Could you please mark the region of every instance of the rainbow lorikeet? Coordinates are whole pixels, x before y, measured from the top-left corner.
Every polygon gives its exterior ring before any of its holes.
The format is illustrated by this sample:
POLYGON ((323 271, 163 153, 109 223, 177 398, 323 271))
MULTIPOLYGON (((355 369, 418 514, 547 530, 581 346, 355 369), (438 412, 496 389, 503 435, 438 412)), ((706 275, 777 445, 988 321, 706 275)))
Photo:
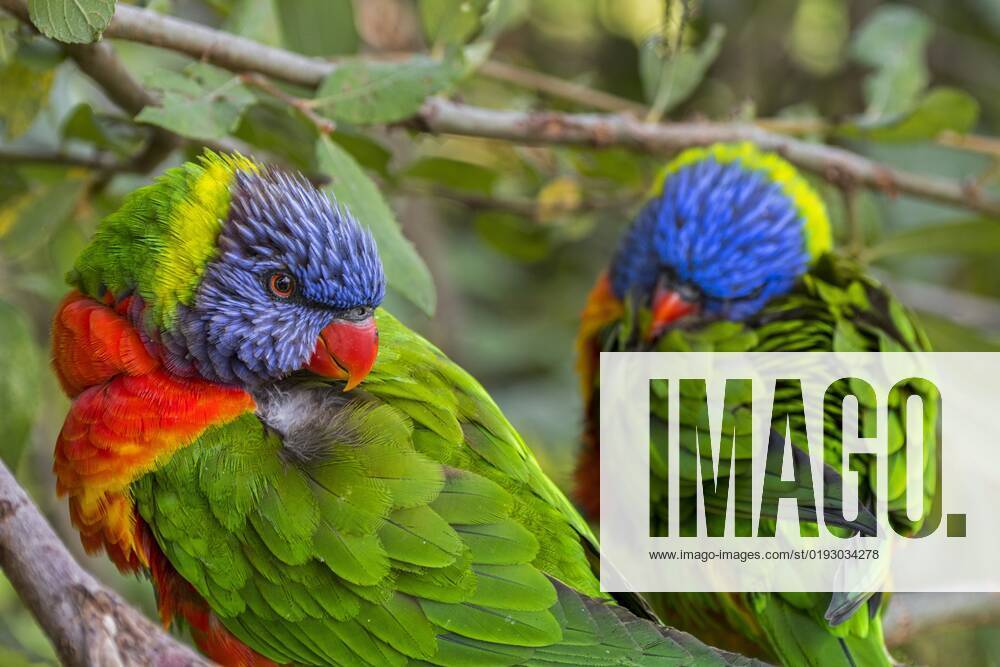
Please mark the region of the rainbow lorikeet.
POLYGON ((119 211, 104 219, 67 278, 73 288, 56 315, 53 332, 55 369, 73 403, 55 449, 55 472, 87 551, 105 550, 121 570, 149 575, 164 623, 184 623, 203 652, 223 665, 543 665, 702 665, 747 664, 746 659, 709 648, 691 637, 658 624, 637 598, 621 597, 626 608, 600 591, 592 567, 598 548, 585 522, 541 470, 525 444, 481 386, 432 345, 378 308, 385 290, 382 266, 368 231, 301 177, 266 168, 244 157, 208 155, 169 172, 128 197, 119 211))
MULTIPOLYGON (((619 244, 608 271, 601 273, 585 307, 577 342, 585 408, 585 429, 577 473, 577 494, 587 516, 599 517, 598 358, 599 351, 888 351, 928 349, 928 341, 906 309, 856 265, 832 252, 830 226, 821 198, 787 161, 747 144, 722 144, 684 151, 662 171, 654 191, 619 244)), ((729 594, 652 594, 647 597, 665 619, 711 643, 790 665, 887 665, 890 659, 883 642, 881 615, 886 596, 861 592, 854 594, 789 593, 729 594)), ((863 496, 857 519, 845 522, 840 495, 841 417, 846 380, 824 402, 825 420, 831 427, 826 452, 824 520, 844 534, 874 534, 875 462, 869 467, 852 458, 863 496)), ((924 397, 924 442, 935 444, 937 412, 934 390, 914 380, 890 407, 888 504, 891 521, 900 532, 912 534, 922 525, 907 518, 903 404, 911 393, 924 397)), ((651 402, 651 474, 664 484, 651 484, 651 520, 666 525, 667 458, 663 450, 668 417, 665 403, 651 402)), ((784 424, 773 424, 764 486, 780 483, 784 445, 784 424)), ((808 467, 808 458, 800 451, 805 429, 804 420, 791 419, 792 465, 799 471, 808 467)), ((927 516, 936 488, 935 455, 924 458, 923 516, 927 516)), ((690 446, 680 461, 681 493, 696 494, 697 476, 686 475, 684 462, 696 462, 700 453, 682 438, 681 447, 690 446)), ((681 429, 708 428, 703 415, 681 414, 681 429)), ((724 522, 727 508, 705 503, 708 522, 724 522)), ((790 387, 777 392, 779 405, 801 400, 801 394, 790 387)), ((719 480, 729 479, 729 454, 719 459, 719 480)), ((751 498, 737 495, 735 503, 750 506, 751 498)), ((737 452, 737 464, 751 453, 746 449, 737 452)), ((748 409, 743 400, 730 409, 748 409)), ((801 486, 804 499, 812 488, 801 486)), ((681 521, 697 521, 693 513, 681 521)))

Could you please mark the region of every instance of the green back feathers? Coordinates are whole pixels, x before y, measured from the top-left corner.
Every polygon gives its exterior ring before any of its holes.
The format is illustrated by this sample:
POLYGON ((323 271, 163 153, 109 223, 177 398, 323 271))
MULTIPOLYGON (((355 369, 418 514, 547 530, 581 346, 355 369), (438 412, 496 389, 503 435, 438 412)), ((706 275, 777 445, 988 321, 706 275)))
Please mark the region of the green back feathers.
POLYGON ((601 596, 583 545, 592 545, 595 552, 597 541, 587 524, 561 491, 542 471, 530 449, 481 385, 434 346, 381 309, 378 313, 380 348, 378 361, 363 385, 364 389, 409 417, 417 427, 414 437, 416 446, 421 452, 449 465, 479 474, 502 486, 515 500, 511 512, 541 543, 534 562, 539 568, 589 595, 601 596))
POLYGON ((237 170, 255 171, 261 169, 254 161, 239 155, 222 156, 207 151, 200 159, 167 171, 152 184, 131 194, 120 209, 101 222, 90 244, 81 254, 66 281, 92 297, 101 298, 106 290, 116 295, 133 289, 149 303, 154 325, 167 329, 172 323, 178 304, 191 304, 205 267, 216 253, 216 241, 229 207, 231 185, 237 170))
POLYGON ((589 665, 596 667, 748 664, 617 607, 601 593, 588 557, 589 530, 567 500, 543 474, 527 448, 482 387, 432 345, 380 311, 381 350, 376 367, 361 386, 346 396, 329 385, 291 382, 272 395, 258 397, 258 412, 275 427, 266 427, 251 413, 211 429, 131 487, 140 513, 174 568, 209 604, 226 628, 255 650, 278 662, 312 665, 589 665))
POLYGON ((776 154, 764 152, 749 142, 729 144, 719 144, 685 150, 663 168, 654 181, 651 196, 657 196, 662 192, 664 184, 668 177, 683 168, 706 159, 712 159, 721 164, 737 163, 748 170, 758 172, 779 186, 783 192, 793 203, 803 222, 807 249, 813 262, 832 248, 832 238, 830 224, 823 201, 815 190, 790 163, 776 154))

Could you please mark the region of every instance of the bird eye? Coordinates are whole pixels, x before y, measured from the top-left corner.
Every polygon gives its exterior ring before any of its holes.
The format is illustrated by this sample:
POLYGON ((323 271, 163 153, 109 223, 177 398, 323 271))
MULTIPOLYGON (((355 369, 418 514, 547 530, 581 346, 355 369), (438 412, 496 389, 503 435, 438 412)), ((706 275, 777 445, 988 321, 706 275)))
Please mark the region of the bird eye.
POLYGON ((272 272, 269 277, 267 283, 270 290, 274 296, 284 299, 290 298, 293 294, 295 289, 295 281, 288 273, 282 272, 272 272))
POLYGON ((367 306, 359 306, 347 310, 344 314, 344 318, 353 321, 361 321, 367 319, 371 313, 371 308, 367 306))

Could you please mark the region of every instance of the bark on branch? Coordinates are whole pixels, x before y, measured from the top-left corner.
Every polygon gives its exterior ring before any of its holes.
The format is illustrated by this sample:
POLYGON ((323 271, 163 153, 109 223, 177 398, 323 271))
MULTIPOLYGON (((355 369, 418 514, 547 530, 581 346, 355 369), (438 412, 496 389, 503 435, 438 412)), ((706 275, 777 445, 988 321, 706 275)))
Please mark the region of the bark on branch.
MULTIPOLYGON (((1000 198, 987 194, 975 182, 961 183, 891 168, 842 148, 799 140, 744 123, 691 122, 647 123, 626 115, 543 112, 499 111, 456 103, 440 98, 429 98, 412 122, 415 127, 431 133, 500 139, 517 143, 554 145, 619 146, 650 153, 671 153, 689 147, 729 141, 752 141, 767 150, 776 151, 798 166, 821 175, 839 184, 861 185, 891 194, 904 193, 993 215, 1000 215, 1000 198)), ((303 56, 181 19, 120 3, 104 36, 143 43, 179 52, 236 72, 255 72, 289 83, 314 88, 338 66, 334 62, 303 56)), ((20 17, 26 16, 25 0, 0 0, 0 6, 20 17)))
MULTIPOLYGON (((862 185, 891 194, 902 193, 1000 216, 1000 199, 985 193, 975 182, 961 183, 894 169, 847 150, 829 145, 812 143, 768 131, 750 124, 705 122, 647 123, 625 115, 542 112, 499 111, 461 104, 438 98, 429 98, 412 123, 427 132, 499 139, 518 143, 599 146, 619 146, 650 153, 671 153, 689 147, 724 141, 753 141, 766 150, 776 151, 800 167, 842 184, 862 185)), ((338 66, 334 63, 304 56, 156 12, 120 4, 104 36, 145 43, 179 52, 237 72, 252 71, 296 85, 315 87, 338 66)), ((20 16, 24 15, 24 0, 0 0, 0 6, 20 16)))
MULTIPOLYGON (((110 100, 132 116, 138 114, 144 107, 157 104, 157 99, 135 80, 117 57, 109 43, 96 43, 94 44, 69 44, 63 45, 64 50, 75 62, 82 72, 88 76, 104 90, 110 100)), ((153 170, 171 151, 182 143, 182 138, 162 128, 154 126, 147 146, 127 165, 135 171, 146 172, 153 170)))
POLYGON ((71 667, 111 666, 132 667, 208 667, 210 663, 177 641, 82 569, 74 559, 4 464, 0 461, 0 567, 53 644, 62 663, 71 667))
POLYGON ((600 147, 620 146, 649 153, 671 153, 690 147, 722 142, 751 141, 765 150, 777 152, 799 167, 820 174, 838 184, 859 184, 891 194, 903 193, 1000 216, 1000 199, 990 196, 974 183, 963 184, 895 169, 839 147, 807 142, 769 132, 750 124, 698 122, 647 123, 625 115, 575 114, 543 112, 498 111, 461 104, 438 98, 430 98, 423 107, 418 118, 428 132, 500 139, 522 143, 577 145, 600 147))

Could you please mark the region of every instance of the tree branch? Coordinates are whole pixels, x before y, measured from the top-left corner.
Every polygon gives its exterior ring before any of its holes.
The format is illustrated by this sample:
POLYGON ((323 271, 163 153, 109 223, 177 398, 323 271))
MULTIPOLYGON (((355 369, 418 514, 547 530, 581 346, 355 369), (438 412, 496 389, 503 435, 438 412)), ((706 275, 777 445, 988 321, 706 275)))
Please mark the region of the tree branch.
POLYGON ((112 173, 117 172, 127 172, 133 170, 131 165, 114 159, 100 153, 89 156, 81 156, 64 152, 43 152, 8 150, 0 150, 0 164, 7 163, 17 164, 22 163, 56 165, 78 167, 99 171, 112 173))
MULTIPOLYGON (((754 124, 766 130, 777 133, 793 135, 816 134, 827 134, 837 129, 837 124, 821 118, 761 118, 753 120, 754 124)), ((961 134, 951 130, 945 130, 932 140, 940 145, 965 151, 972 152, 994 157, 1000 157, 1000 140, 992 137, 973 134, 961 134)))
POLYGON ((964 184, 895 169, 838 147, 806 142, 765 131, 753 125, 706 122, 646 123, 627 116, 551 113, 490 110, 452 102, 439 98, 431 98, 424 105, 418 117, 424 130, 436 133, 483 137, 533 144, 581 145, 598 147, 621 146, 649 153, 670 153, 690 147, 722 142, 751 141, 765 150, 777 152, 801 168, 818 173, 835 182, 849 181, 891 194, 904 193, 993 215, 1000 215, 1000 199, 990 196, 974 183, 964 184))
POLYGON ((952 147, 993 156, 995 158, 1000 158, 1000 139, 992 137, 969 134, 965 135, 949 130, 940 134, 936 140, 939 144, 952 147))
MULTIPOLYGON (((1000 199, 987 194, 975 183, 965 184, 895 169, 838 147, 811 143, 773 133, 750 124, 705 122, 646 123, 627 116, 490 110, 430 97, 412 122, 426 132, 492 138, 525 144, 619 146, 650 153, 672 153, 688 147, 728 141, 752 141, 764 149, 778 152, 800 167, 835 180, 845 179, 892 195, 902 193, 1000 216, 1000 199)), ((294 84, 315 88, 337 64, 296 54, 156 12, 120 4, 104 36, 140 42, 177 51, 235 71, 252 71, 294 84)), ((19 12, 24 6, 23 0, 0 0, 0 6, 19 12)))
MULTIPOLYGON (((144 107, 158 105, 158 100, 133 78, 118 58, 108 43, 95 43, 93 44, 63 44, 63 49, 75 62, 81 71, 101 87, 110 100, 131 116, 137 115, 144 107)), ((151 137, 144 149, 132 159, 131 167, 136 171, 145 172, 151 171, 176 148, 183 142, 182 138, 162 128, 153 126, 151 130, 151 137)))
MULTIPOLYGON (((439 98, 429 98, 413 122, 427 132, 493 138, 519 143, 626 147, 650 153, 671 153, 688 147, 728 141, 750 141, 781 154, 800 167, 834 180, 843 179, 891 194, 902 193, 1000 216, 1000 199, 987 194, 974 182, 964 184, 895 169, 838 147, 810 143, 764 130, 751 124, 703 122, 647 123, 626 116, 543 112, 497 111, 455 103, 439 98)), ((314 88, 337 67, 335 63, 299 55, 180 19, 121 4, 104 36, 131 40, 181 52, 234 71, 252 71, 290 83, 314 88)), ((22 17, 26 11, 23 0, 0 0, 0 6, 22 17)))
MULTIPOLYGON (((282 49, 266 46, 255 41, 145 9, 119 4, 111 23, 105 31, 104 36, 129 40, 176 51, 236 72, 253 71, 290 83, 315 88, 337 66, 333 63, 293 53, 282 49)), ((0 0, 0 6, 14 4, 23 5, 25 0, 0 0)))
POLYGON ((87 667, 91 665, 120 665, 124 667, 155 665, 175 667, 207 667, 211 664, 165 633, 162 629, 126 604, 117 594, 104 587, 80 567, 6 467, 0 461, 0 567, 53 643, 62 663, 74 667, 87 667))
MULTIPOLYGON (((486 60, 475 73, 500 81, 538 92, 596 110, 614 113, 629 113, 638 117, 646 117, 651 109, 647 105, 543 73, 495 60, 486 60)), ((837 125, 820 118, 757 118, 752 120, 753 124, 765 130, 781 134, 798 135, 815 133, 826 134, 835 129, 837 125)), ((1000 158, 1000 139, 972 134, 962 134, 949 130, 942 133, 933 140, 940 145, 1000 158)))
POLYGON ((262 75, 251 73, 245 73, 240 75, 241 80, 247 85, 254 87, 277 99, 300 112, 307 120, 315 126, 318 132, 324 135, 328 135, 335 131, 336 127, 335 122, 316 113, 310 106, 309 101, 289 94, 262 75))
MULTIPOLYGON (((131 116, 138 114, 144 107, 157 104, 158 100, 136 81, 120 61, 109 44, 100 42, 92 44, 60 44, 63 50, 76 64, 80 70, 94 81, 105 93, 111 101, 131 116)), ((162 128, 152 127, 150 140, 142 151, 132 159, 127 169, 145 173, 155 168, 171 151, 182 143, 182 138, 162 128)), ((26 24, 31 26, 26 3, 18 0, 0 0, 0 8, 9 12, 26 24)))
POLYGON ((547 95, 576 103, 597 110, 615 113, 623 112, 642 117, 650 111, 647 105, 543 73, 495 60, 487 60, 476 72, 493 79, 540 92, 547 95))
POLYGON ((424 186, 395 185, 395 191, 402 195, 431 198, 451 201, 465 206, 474 211, 502 211, 511 213, 539 222, 549 218, 583 212, 616 208, 627 208, 635 204, 635 198, 599 198, 593 197, 583 198, 574 204, 552 207, 552 211, 546 211, 546 207, 537 200, 529 198, 506 198, 489 196, 440 186, 422 187, 424 186))

